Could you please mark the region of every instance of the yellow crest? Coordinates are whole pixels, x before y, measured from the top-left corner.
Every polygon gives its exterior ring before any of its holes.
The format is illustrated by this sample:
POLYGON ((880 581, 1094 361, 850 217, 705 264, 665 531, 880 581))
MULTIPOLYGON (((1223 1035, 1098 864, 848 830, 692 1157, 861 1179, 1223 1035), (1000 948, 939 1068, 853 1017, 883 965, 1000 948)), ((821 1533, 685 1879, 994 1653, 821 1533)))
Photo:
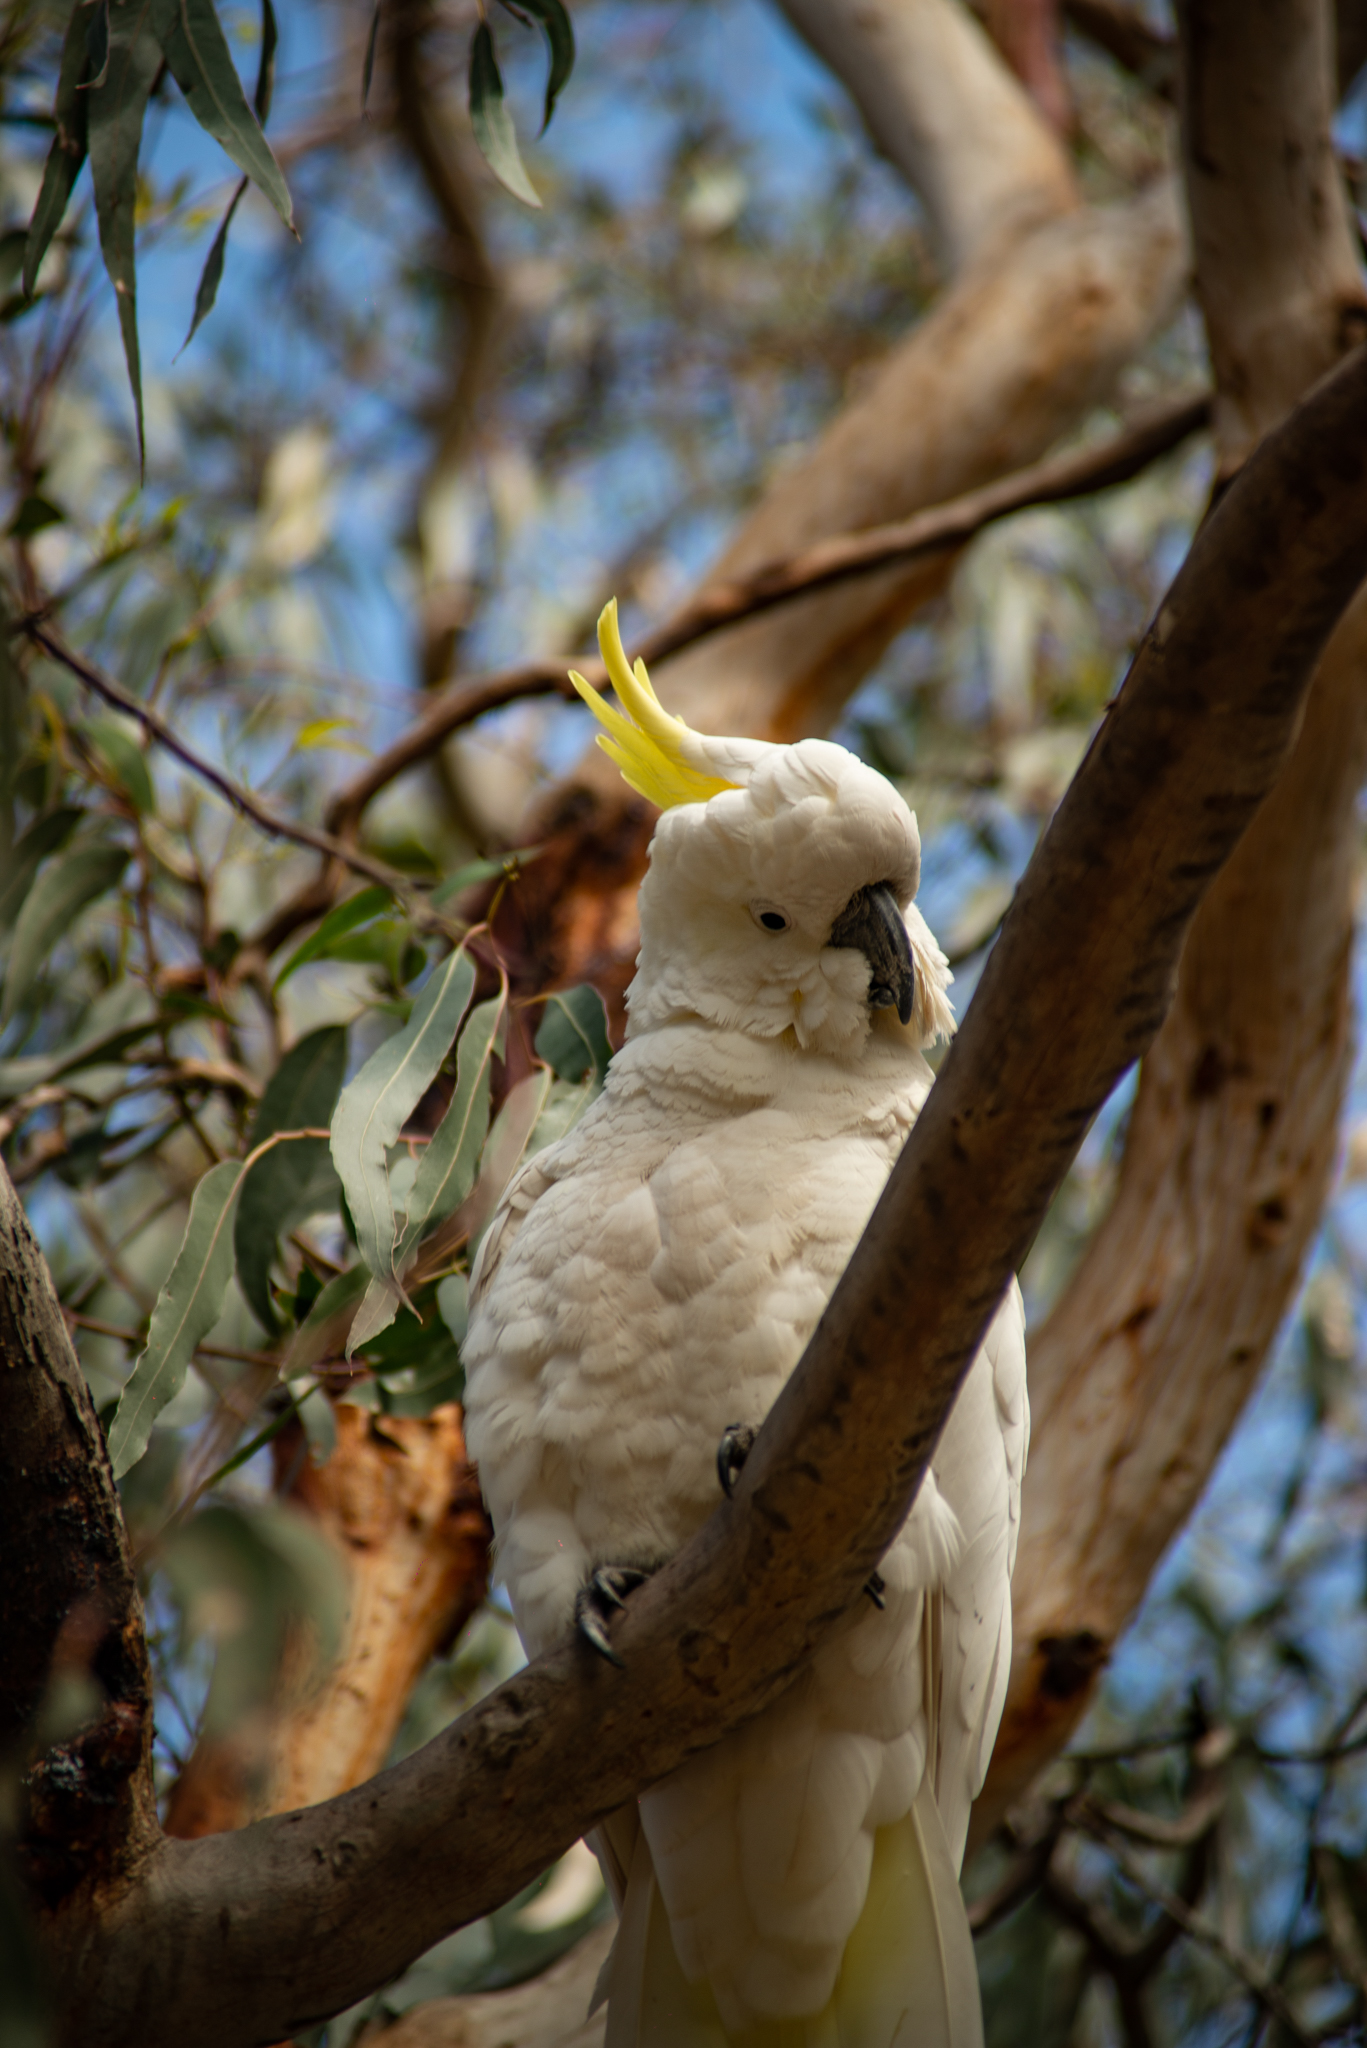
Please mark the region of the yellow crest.
POLYGON ((634 669, 628 664, 619 631, 615 598, 602 609, 597 628, 599 648, 612 685, 626 715, 616 710, 576 672, 570 671, 570 680, 604 730, 596 742, 616 764, 628 785, 662 809, 706 799, 740 785, 698 769, 687 757, 697 738, 681 719, 667 714, 658 702, 643 662, 638 659, 634 669))

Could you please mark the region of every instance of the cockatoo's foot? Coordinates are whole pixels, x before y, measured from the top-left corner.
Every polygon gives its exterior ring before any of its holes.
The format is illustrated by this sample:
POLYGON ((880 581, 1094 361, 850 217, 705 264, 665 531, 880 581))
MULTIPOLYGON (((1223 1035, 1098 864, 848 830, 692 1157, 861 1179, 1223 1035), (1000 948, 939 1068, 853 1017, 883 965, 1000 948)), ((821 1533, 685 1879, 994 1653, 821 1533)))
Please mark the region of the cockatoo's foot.
POLYGON ((733 1424, 726 1427, 721 1437, 716 1456, 717 1474, 722 1491, 728 1499, 732 1497, 737 1476, 744 1466, 757 1435, 756 1429, 748 1425, 733 1424))
POLYGON ((618 1668, 623 1668, 623 1661, 611 1646, 607 1631, 613 1613, 626 1607, 625 1596, 651 1576, 647 1570, 625 1565, 598 1567, 576 1597, 575 1618, 578 1631, 596 1652, 618 1668))

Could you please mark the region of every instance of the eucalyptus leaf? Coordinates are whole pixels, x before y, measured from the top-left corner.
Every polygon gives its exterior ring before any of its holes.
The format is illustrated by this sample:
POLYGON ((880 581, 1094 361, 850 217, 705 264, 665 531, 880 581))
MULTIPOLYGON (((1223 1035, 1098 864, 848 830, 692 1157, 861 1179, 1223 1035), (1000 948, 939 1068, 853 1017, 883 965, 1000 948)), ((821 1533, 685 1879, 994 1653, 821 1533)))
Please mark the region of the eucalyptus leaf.
POLYGON ((238 182, 207 255, 197 288, 191 323, 181 350, 188 347, 198 329, 214 306, 222 276, 228 233, 236 210, 250 182, 244 177, 238 182))
POLYGON ((226 39, 211 0, 149 0, 153 31, 190 109, 198 122, 268 197, 286 226, 293 229, 293 207, 286 181, 242 86, 226 39))
POLYGON ((129 852, 116 846, 85 844, 59 856, 41 871, 24 901, 15 925, 0 1010, 0 1028, 9 1021, 34 983, 52 949, 80 911, 116 884, 129 860, 129 852))
POLYGON ((0 932, 7 930, 17 916, 41 861, 64 844, 85 813, 77 806, 60 806, 36 819, 13 845, 5 865, 4 878, 0 882, 0 932))
POLYGON ((507 10, 519 18, 534 17, 541 27, 548 46, 549 67, 545 95, 542 134, 550 123, 558 96, 572 73, 576 53, 573 26, 562 0, 511 0, 502 0, 507 10))
MULTIPOLYGON (((276 1145, 250 1166, 238 1202, 234 1239, 237 1280, 248 1305, 265 1330, 274 1334, 280 1326, 271 1297, 270 1270, 279 1237, 315 1212, 337 1204, 338 1184, 325 1139, 298 1139, 276 1145)), ((281 1130, 327 1127, 337 1102, 346 1069, 347 1033, 344 1026, 327 1026, 305 1036, 286 1054, 265 1088, 252 1129, 249 1147, 252 1151, 281 1130)))
POLYGON ((42 260, 65 213, 87 152, 88 93, 80 89, 89 76, 89 33, 99 0, 79 0, 71 12, 63 44, 54 107, 56 133, 46 160, 41 186, 28 231, 23 268, 23 290, 32 297, 42 260))
POLYGON ((476 142, 493 172, 506 189, 528 206, 539 209, 542 203, 522 163, 512 119, 505 102, 503 83, 497 61, 492 34, 486 21, 478 23, 471 46, 469 73, 469 109, 476 142))
POLYGON ((372 1276, 383 1282, 393 1275, 396 1230, 385 1155, 442 1065, 468 1006, 475 982, 475 968, 466 952, 458 949, 433 970, 415 1005, 408 1025, 385 1041, 343 1091, 332 1124, 331 1150, 357 1234, 360 1253, 372 1276))
POLYGON ((147 760, 130 725, 112 717, 92 719, 84 728, 85 734, 117 783, 140 814, 147 815, 155 811, 155 796, 147 760))
POLYGON ((373 76, 382 6, 382 0, 375 0, 368 32, 364 56, 361 95, 361 110, 363 116, 366 112, 373 76))
POLYGON ((387 912, 393 900, 390 892, 381 885, 373 885, 335 907, 322 921, 315 932, 292 953, 275 979, 274 986, 276 993, 300 967, 316 959, 332 957, 335 944, 346 935, 387 912))
POLYGON ((135 232, 138 160, 146 105, 162 61, 157 41, 145 25, 145 8, 125 3, 111 19, 108 60, 103 81, 79 95, 87 110, 87 133, 100 242, 106 270, 114 288, 123 345, 135 410, 140 461, 144 452, 144 422, 136 309, 135 232))
POLYGON ((563 1080, 578 1082, 590 1077, 601 1087, 612 1055, 608 1032, 606 1011, 601 995, 591 984, 581 984, 570 990, 557 992, 548 997, 535 1042, 536 1055, 563 1080))
POLYGON ((274 93, 276 59, 279 39, 277 21, 272 0, 261 0, 261 37, 257 76, 253 97, 254 110, 263 131, 268 120, 274 93))
POLYGON ((477 859, 446 876, 432 889, 429 901, 433 907, 439 907, 457 897, 480 882, 502 876, 511 879, 540 855, 541 848, 535 846, 510 852, 500 856, 477 859))
POLYGON ((233 1218, 242 1177, 242 1161, 229 1159, 210 1169, 196 1187, 184 1236, 169 1276, 154 1306, 147 1344, 123 1390, 109 1433, 108 1447, 116 1479, 122 1477, 143 1455, 157 1415, 181 1389, 192 1354, 219 1317, 233 1269, 233 1218))
POLYGON ((290 1347, 285 1366, 286 1375, 292 1377, 307 1371, 324 1358, 342 1355, 356 1309, 367 1289, 370 1277, 363 1267, 355 1266, 331 1278, 322 1289, 290 1347))
POLYGON ((457 1084, 445 1116, 424 1152, 408 1199, 406 1219, 394 1261, 400 1274, 422 1236, 460 1205, 473 1188, 479 1157, 489 1125, 490 1101, 490 1068, 494 1041, 505 1004, 501 994, 475 1008, 459 1040, 457 1084))

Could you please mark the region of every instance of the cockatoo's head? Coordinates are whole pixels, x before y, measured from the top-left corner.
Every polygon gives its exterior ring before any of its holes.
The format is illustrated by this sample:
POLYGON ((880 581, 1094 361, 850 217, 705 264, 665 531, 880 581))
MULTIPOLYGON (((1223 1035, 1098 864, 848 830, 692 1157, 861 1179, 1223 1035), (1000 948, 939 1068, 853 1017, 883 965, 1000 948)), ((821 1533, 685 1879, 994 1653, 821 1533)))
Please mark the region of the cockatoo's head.
POLYGON ((632 671, 623 653, 613 601, 599 620, 599 645, 623 712, 615 711, 577 673, 571 679, 606 731, 598 740, 632 786, 662 809, 640 895, 641 951, 628 998, 631 1035, 691 1016, 767 1038, 790 1033, 802 1048, 847 1055, 859 1052, 878 1018, 910 1029, 921 1046, 953 1031, 948 964, 912 901, 920 876, 920 843, 914 814, 886 779, 838 745, 814 739, 786 745, 699 735, 661 709, 641 662, 632 671))

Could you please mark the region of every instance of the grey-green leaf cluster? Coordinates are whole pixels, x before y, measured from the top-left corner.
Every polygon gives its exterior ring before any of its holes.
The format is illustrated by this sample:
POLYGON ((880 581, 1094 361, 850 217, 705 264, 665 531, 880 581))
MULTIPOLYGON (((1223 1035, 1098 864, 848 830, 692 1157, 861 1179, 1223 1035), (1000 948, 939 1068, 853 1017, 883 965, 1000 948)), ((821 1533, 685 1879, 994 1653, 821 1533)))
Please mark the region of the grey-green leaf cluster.
MULTIPOLYGON (((277 33, 271 0, 262 0, 261 56, 254 106, 244 92, 212 0, 153 0, 111 8, 102 0, 75 0, 64 41, 54 108, 55 133, 28 232, 23 265, 23 288, 31 298, 38 286, 41 264, 66 213, 82 164, 89 155, 102 256, 115 293, 141 452, 143 445, 143 412, 136 300, 135 231, 138 165, 147 101, 165 63, 197 121, 269 198, 287 227, 293 229, 293 206, 284 176, 262 130, 270 102, 277 33)), ((212 306, 222 268, 224 242, 240 189, 212 246, 198 292, 191 335, 212 306)))
MULTIPOLYGON (((487 19, 481 19, 472 38, 469 69, 469 108, 476 141, 494 173, 507 190, 529 207, 540 208, 542 203, 522 160, 512 117, 507 105, 492 30, 487 19)), ((542 31, 547 44, 548 66, 541 133, 549 125, 559 94, 570 77, 576 57, 572 23, 562 0, 501 0, 505 10, 526 27, 534 20, 542 31)))

